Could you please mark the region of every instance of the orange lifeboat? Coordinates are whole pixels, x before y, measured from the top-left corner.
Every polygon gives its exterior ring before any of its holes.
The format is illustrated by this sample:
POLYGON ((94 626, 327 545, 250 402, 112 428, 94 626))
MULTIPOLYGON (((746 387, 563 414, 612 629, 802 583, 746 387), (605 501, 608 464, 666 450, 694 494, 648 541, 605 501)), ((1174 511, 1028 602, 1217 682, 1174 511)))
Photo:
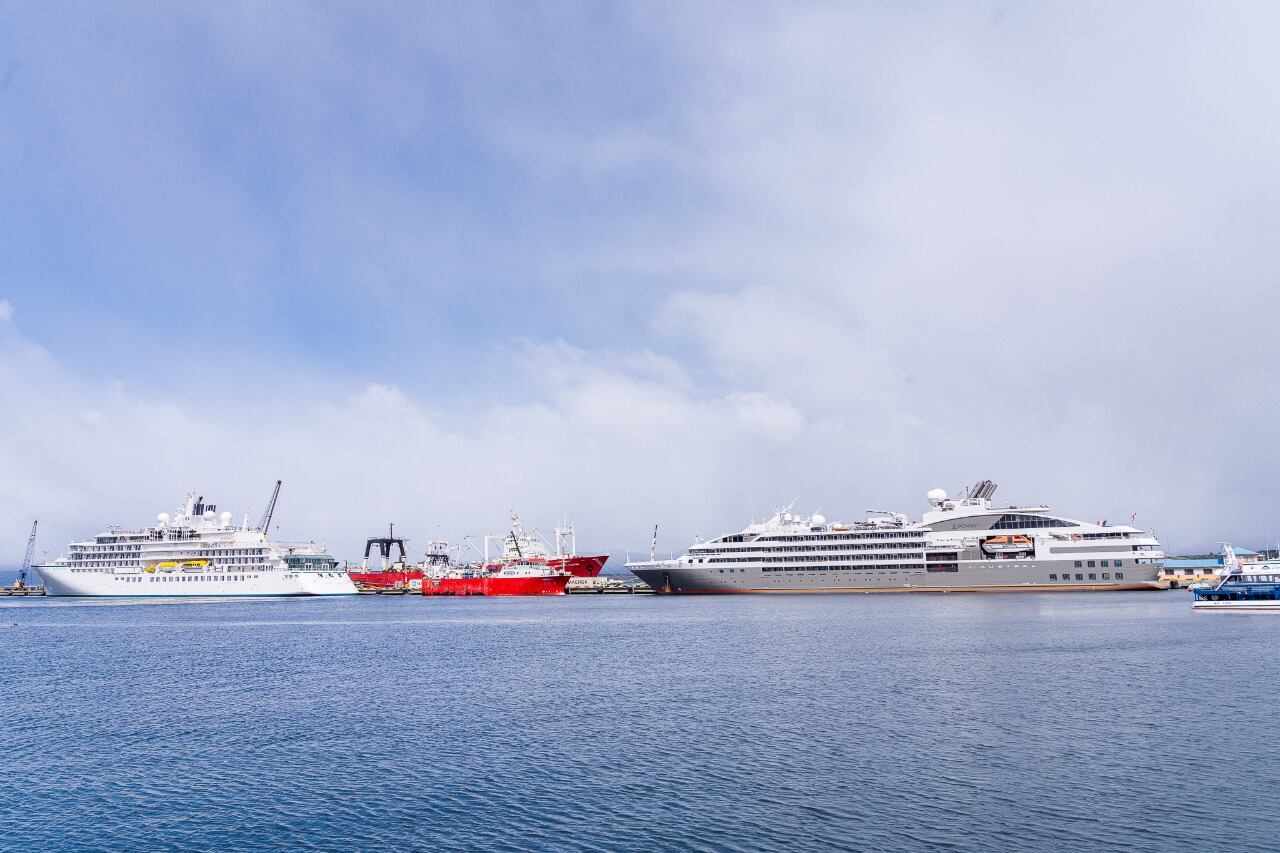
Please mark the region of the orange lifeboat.
POLYGON ((1033 551, 1034 547, 1030 537, 1023 535, 1003 535, 989 538, 983 541, 982 546, 983 551, 989 554, 998 555, 1025 554, 1033 551))

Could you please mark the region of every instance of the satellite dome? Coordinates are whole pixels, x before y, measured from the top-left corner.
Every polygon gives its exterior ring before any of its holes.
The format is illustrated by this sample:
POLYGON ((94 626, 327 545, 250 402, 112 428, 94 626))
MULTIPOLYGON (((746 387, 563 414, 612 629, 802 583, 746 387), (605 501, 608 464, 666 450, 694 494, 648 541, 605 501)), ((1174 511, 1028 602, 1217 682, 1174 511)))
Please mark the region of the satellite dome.
POLYGON ((810 520, 812 525, 822 525, 826 523, 826 520, 824 516, 820 514, 814 514, 810 520))
POLYGON ((947 500, 947 494, 945 490, 940 488, 931 489, 927 494, 927 498, 930 503, 936 505, 941 503, 947 500))
POLYGON ((232 515, 229 511, 225 511, 221 513, 220 518, 221 524, 224 526, 228 526, 231 521, 232 515))
POLYGON ((215 518, 215 514, 214 510, 205 510, 203 514, 203 518, 207 521, 211 521, 215 518))
POLYGON ((160 525, 164 525, 168 523, 170 518, 169 514, 165 512, 162 512, 157 515, 156 520, 160 525))

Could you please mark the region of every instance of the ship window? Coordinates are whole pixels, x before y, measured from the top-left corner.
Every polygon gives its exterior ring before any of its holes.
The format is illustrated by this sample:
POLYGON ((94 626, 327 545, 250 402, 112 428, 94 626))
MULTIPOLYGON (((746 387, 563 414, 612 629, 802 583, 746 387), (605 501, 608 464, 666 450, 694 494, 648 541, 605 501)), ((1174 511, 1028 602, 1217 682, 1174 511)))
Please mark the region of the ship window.
POLYGON ((1118 568, 1122 567, 1124 561, 1120 560, 1114 560, 1113 563, 1114 567, 1118 568))
POLYGON ((1057 574, 1050 574, 1049 576, 1049 580, 1056 581, 1057 579, 1057 574))
POLYGON ((1076 560, 1078 561, 1074 561, 1074 567, 1077 568, 1083 568, 1082 561, 1076 560))
POLYGON ((1095 561, 1090 560, 1089 562, 1088 560, 1088 567, 1090 568, 1094 568, 1095 566, 1095 561))
POLYGON ((1005 514, 990 529, 1044 528, 1049 527, 1061 527, 1076 526, 1068 522, 1059 519, 1023 514, 1005 514))
POLYGON ((1083 574, 1079 573, 1075 573, 1075 579, 1078 580, 1083 580, 1084 578, 1083 574))
POLYGON ((1110 580, 1110 573, 1106 572, 1102 573, 1102 579, 1105 580, 1110 580))
POLYGON ((1097 575, 1094 573, 1089 573, 1089 580, 1097 580, 1097 575))

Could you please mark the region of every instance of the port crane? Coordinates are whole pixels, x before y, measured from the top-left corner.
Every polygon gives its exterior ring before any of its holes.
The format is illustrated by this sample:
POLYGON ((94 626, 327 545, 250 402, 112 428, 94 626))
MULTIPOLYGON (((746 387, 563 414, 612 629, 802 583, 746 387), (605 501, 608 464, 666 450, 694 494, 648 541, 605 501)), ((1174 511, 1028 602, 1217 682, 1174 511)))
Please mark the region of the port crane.
POLYGON ((275 507, 282 483, 282 480, 277 480, 271 497, 258 526, 259 530, 265 535, 269 535, 269 526, 273 516, 275 507))
POLYGON ((27 576, 31 568, 34 553, 38 524, 38 520, 32 522, 33 523, 26 548, 25 555, 15 584, 15 588, 25 588, 27 576))

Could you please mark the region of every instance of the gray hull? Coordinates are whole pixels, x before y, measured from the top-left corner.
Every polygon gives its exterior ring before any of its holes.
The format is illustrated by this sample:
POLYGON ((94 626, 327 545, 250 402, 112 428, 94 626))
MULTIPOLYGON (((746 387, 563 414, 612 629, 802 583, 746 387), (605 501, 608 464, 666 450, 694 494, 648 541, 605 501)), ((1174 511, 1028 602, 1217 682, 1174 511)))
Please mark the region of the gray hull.
POLYGON ((772 572, 746 566, 731 573, 712 568, 684 565, 674 562, 631 566, 632 572, 659 593, 686 594, 841 592, 996 592, 1029 591, 1097 591, 1161 589, 1157 578, 1161 563, 1131 564, 1121 570, 1122 578, 1110 571, 1103 580, 1103 572, 1076 569, 1070 560, 1015 561, 1011 560, 962 561, 955 572, 936 572, 884 569, 842 569, 772 572))

